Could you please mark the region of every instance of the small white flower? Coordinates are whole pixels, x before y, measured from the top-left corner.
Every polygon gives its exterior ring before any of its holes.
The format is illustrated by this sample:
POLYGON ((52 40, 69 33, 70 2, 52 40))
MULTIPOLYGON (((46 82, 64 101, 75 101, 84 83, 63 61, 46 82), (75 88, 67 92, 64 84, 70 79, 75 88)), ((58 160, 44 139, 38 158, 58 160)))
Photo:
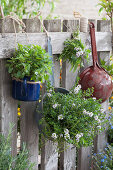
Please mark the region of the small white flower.
POLYGON ((52 138, 56 139, 57 137, 56 133, 53 133, 52 136, 52 138))
POLYGON ((79 91, 80 90, 76 87, 74 90, 74 92, 76 95, 79 91))
POLYGON ((100 124, 99 126, 97 126, 98 129, 102 129, 101 128, 100 124))
POLYGON ((51 97, 51 94, 49 93, 46 94, 48 95, 46 96, 51 97))
POLYGON ((67 129, 65 129, 64 132, 65 134, 69 134, 69 130, 67 129))
POLYGON ((104 113, 104 109, 100 109, 100 112, 103 113, 104 113))
POLYGON ((75 106, 75 103, 73 103, 72 106, 75 106))
POLYGON ((85 114, 88 112, 84 109, 83 112, 85 114))
POLYGON ((80 133, 81 137, 83 137, 83 133, 80 133))
POLYGON ((80 89, 81 89, 81 85, 80 84, 76 87, 80 89))
POLYGON ((52 89, 50 89, 49 91, 51 94, 52 90, 52 89))
POLYGON ((58 116, 58 120, 62 120, 63 119, 63 115, 62 114, 58 116))
POLYGON ((54 110, 58 105, 59 104, 54 104, 53 106, 54 110))
POLYGON ((60 134, 60 137, 63 137, 63 134, 60 134))
POLYGON ((93 100, 96 101, 96 99, 97 98, 93 97, 93 100))
POLYGON ((98 116, 94 116, 94 119, 97 120, 98 120, 98 116))
POLYGON ((90 111, 88 115, 91 117, 93 116, 93 113, 91 112, 90 111))
POLYGON ((101 123, 101 120, 100 119, 96 120, 99 122, 97 123, 101 123))

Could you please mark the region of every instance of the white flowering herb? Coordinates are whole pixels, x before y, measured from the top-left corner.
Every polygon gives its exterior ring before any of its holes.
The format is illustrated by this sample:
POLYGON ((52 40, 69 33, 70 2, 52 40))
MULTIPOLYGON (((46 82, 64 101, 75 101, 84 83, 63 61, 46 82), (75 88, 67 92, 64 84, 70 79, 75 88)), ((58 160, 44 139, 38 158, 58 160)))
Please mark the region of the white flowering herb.
POLYGON ((98 100, 93 99, 95 98, 90 97, 90 93, 92 97, 93 90, 89 90, 82 92, 81 85, 77 85, 71 89, 71 93, 65 93, 67 94, 57 92, 57 94, 54 90, 50 92, 48 88, 46 92, 51 94, 50 98, 47 94, 45 98, 44 97, 43 108, 43 114, 44 116, 41 123, 46 124, 46 126, 44 130, 44 132, 49 139, 51 139, 51 138, 60 143, 64 142, 73 144, 77 147, 92 145, 94 137, 95 136, 97 131, 101 132, 102 131, 104 130, 104 122, 106 123, 107 119, 105 119, 105 114, 100 112, 101 106, 101 105, 98 100), (77 94, 74 93, 77 92, 77 94))

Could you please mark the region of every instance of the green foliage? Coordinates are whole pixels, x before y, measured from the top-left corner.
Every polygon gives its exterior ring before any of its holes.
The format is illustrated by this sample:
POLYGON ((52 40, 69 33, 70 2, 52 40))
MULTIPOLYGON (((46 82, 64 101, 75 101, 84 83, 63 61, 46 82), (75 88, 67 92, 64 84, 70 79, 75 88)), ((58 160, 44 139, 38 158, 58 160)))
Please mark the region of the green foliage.
POLYGON ((45 50, 40 47, 42 46, 34 45, 24 45, 18 44, 18 48, 10 59, 8 59, 7 63, 8 71, 11 75, 11 76, 19 79, 23 79, 25 76, 29 76, 33 81, 39 81, 43 82, 44 80, 48 80, 49 78, 50 73, 51 75, 52 61, 50 60, 50 56, 46 52, 45 50))
POLYGON ((111 18, 112 16, 113 5, 113 1, 111 0, 98 0, 101 1, 97 4, 100 6, 101 6, 99 10, 99 14, 100 13, 104 10, 105 10, 107 15, 111 18))
POLYGON ((28 159, 28 152, 24 143, 22 151, 16 156, 14 158, 11 154, 11 129, 7 138, 5 136, 0 133, 0 170, 24 170, 28 169, 29 170, 33 170, 33 168, 34 164, 31 164, 28 159))
POLYGON ((101 59, 100 58, 100 63, 103 68, 108 72, 110 76, 113 76, 113 63, 111 61, 109 65, 106 64, 106 61, 105 61, 101 59))
POLYGON ((96 154, 94 154, 93 159, 94 165, 94 169, 99 170, 113 170, 113 147, 112 146, 107 144, 107 147, 106 147, 104 152, 96 154))
POLYGON ((49 4, 50 8, 50 13, 53 12, 54 8, 54 6, 55 0, 31 0, 29 6, 31 7, 29 11, 28 8, 27 4, 29 2, 26 0, 1 0, 1 5, 3 8, 4 14, 5 16, 10 15, 11 11, 12 12, 16 14, 21 18, 24 16, 22 15, 28 15, 29 17, 34 16, 36 16, 38 11, 38 10, 42 9, 45 5, 47 3, 49 4))
MULTIPOLYGON (((111 0, 99 0, 100 2, 99 1, 98 6, 101 6, 99 10, 99 14, 100 13, 104 10, 109 18, 110 18, 111 23, 111 27, 112 29, 113 21, 113 17, 112 19, 113 13, 113 1, 111 0)), ((105 17, 104 20, 106 19, 105 17)))
POLYGON ((88 146, 92 144, 94 136, 96 135, 96 130, 98 130, 101 132, 104 128, 103 124, 106 122, 105 115, 102 110, 99 101, 98 101, 94 98, 88 97, 92 95, 93 91, 93 89, 88 89, 87 91, 83 92, 80 85, 78 85, 78 86, 72 89, 68 94, 56 93, 53 89, 49 89, 47 90, 47 94, 44 100, 43 107, 43 117, 41 121, 40 122, 41 124, 45 124, 44 129, 44 134, 50 139, 54 141, 58 141, 60 144, 64 141, 66 141, 66 143, 71 143, 76 145, 76 147, 84 146, 88 146))
POLYGON ((61 59, 64 59, 64 61, 68 60, 70 63, 72 67, 72 70, 73 68, 75 72, 76 70, 79 65, 83 65, 82 60, 83 58, 88 59, 88 55, 90 52, 90 50, 89 49, 85 49, 85 47, 81 41, 79 37, 79 31, 75 31, 77 32, 73 33, 73 38, 71 39, 67 39, 64 43, 64 48, 60 56, 61 59))

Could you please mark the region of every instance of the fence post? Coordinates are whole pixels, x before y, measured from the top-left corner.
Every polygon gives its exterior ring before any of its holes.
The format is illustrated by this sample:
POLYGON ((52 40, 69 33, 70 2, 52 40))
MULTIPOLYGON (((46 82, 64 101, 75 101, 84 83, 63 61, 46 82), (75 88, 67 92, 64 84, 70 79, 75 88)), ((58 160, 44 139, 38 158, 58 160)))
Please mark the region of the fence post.
MULTIPOLYGON (((38 151, 39 137, 38 132, 39 134, 38 129, 36 123, 34 119, 34 112, 36 108, 37 102, 21 102, 21 114, 22 112, 21 121, 21 146, 23 142, 25 142, 27 146, 27 148, 29 151, 29 158, 30 162, 35 163, 35 165, 34 169, 38 170, 38 151)), ((37 20, 32 19, 30 20, 24 20, 26 25, 26 31, 29 32, 29 31, 33 33, 33 31, 37 32, 40 31, 40 26, 41 28, 39 20, 35 21, 37 20), (31 26, 34 25, 34 27, 31 26), (31 25, 30 23, 31 21, 31 25)))
MULTIPOLYGON (((75 170, 76 168, 76 148, 71 144, 67 145, 68 149, 65 150, 64 151, 65 145, 64 143, 64 146, 62 146, 61 150, 64 150, 59 153, 60 155, 59 166, 59 170, 75 170)), ((77 70, 74 74, 72 69, 72 71, 70 71, 71 67, 71 66, 68 61, 63 61, 62 66, 62 87, 63 87, 69 90, 71 88, 72 88, 76 80, 76 77, 78 73, 78 72, 77 70)), ((79 28, 79 20, 64 20, 63 23, 63 32, 71 32, 76 31, 77 27, 79 28)))
MULTIPOLYGON (((58 156, 57 147, 57 143, 53 143, 52 141, 48 140, 46 140, 42 139, 43 144, 41 150, 41 170, 57 170, 58 168, 58 156)), ((61 30, 61 20, 44 20, 43 22, 45 27, 48 32, 60 32, 61 30)), ((54 82, 55 80, 54 85, 55 87, 59 87, 60 85, 60 63, 57 57, 58 57, 57 55, 53 55, 54 72, 54 82)))
MULTIPOLYGON (((12 98, 12 81, 10 76, 6 68, 6 59, 0 59, 0 132, 1 132, 6 136, 8 135, 9 129, 9 125, 10 123, 14 126, 12 130, 11 141, 12 154, 14 157, 17 153, 17 101, 12 98)), ((13 32, 14 34, 13 20, 11 19, 6 19, 4 20, 0 20, 1 24, 1 33, 5 33, 6 32, 11 33, 13 32)), ((17 29, 19 29, 18 27, 17 29)))

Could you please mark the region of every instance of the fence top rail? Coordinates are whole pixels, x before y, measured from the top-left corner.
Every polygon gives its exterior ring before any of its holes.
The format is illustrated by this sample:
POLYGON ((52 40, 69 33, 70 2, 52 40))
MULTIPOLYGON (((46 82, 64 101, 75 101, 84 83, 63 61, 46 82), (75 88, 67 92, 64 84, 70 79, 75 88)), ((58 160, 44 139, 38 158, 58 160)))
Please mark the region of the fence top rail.
MULTIPOLYGON (((45 48, 47 44, 47 37, 45 33, 28 33, 26 36, 26 33, 20 33, 17 35, 17 39, 16 40, 15 33, 3 33, 5 34, 0 34, 0 58, 7 58, 11 57, 11 55, 18 43, 25 45, 30 44, 40 45, 43 48, 45 48)), ((71 32, 49 32, 51 39, 53 54, 60 54, 62 51, 64 47, 64 42, 66 39, 71 37, 71 32)), ((111 51, 112 46, 111 42, 111 38, 112 36, 111 32, 96 32, 96 39, 97 47, 97 51, 111 51)), ((80 36, 83 42, 86 43, 88 42, 90 45, 90 37, 89 33, 80 33, 80 36)))

